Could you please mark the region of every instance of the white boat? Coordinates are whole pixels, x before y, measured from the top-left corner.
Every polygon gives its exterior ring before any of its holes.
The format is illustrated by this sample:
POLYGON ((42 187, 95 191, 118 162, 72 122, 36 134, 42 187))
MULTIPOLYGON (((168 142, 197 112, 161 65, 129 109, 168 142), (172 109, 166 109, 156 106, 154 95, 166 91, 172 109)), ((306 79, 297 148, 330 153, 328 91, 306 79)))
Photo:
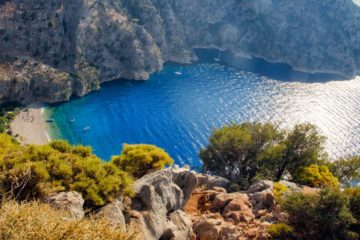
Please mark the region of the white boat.
POLYGON ((85 127, 83 130, 83 132, 86 132, 90 130, 90 127, 85 127))
POLYGON ((220 62, 220 59, 218 58, 214 58, 215 63, 216 62, 220 62))
POLYGON ((70 122, 70 123, 74 123, 75 121, 75 119, 71 119, 70 122))
POLYGON ((178 71, 176 71, 175 73, 174 71, 175 75, 182 75, 182 73, 178 71))

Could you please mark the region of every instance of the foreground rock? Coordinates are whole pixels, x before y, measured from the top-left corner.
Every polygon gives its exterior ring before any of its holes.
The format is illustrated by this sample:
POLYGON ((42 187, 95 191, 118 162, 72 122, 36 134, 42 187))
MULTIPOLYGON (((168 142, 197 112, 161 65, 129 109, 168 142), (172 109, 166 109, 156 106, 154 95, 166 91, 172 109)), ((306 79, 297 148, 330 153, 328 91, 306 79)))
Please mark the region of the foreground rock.
POLYGON ((189 217, 182 209, 189 199, 193 191, 196 187, 198 183, 195 173, 185 169, 168 169, 147 175, 135 182, 134 187, 136 195, 125 208, 125 215, 128 223, 131 228, 139 229, 143 235, 143 239, 189 239, 192 235, 192 223, 189 217))
MULTIPOLYGON (((116 226, 136 230, 140 235, 140 239, 153 240, 197 240, 223 240, 270 239, 267 229, 270 224, 286 218, 275 203, 273 190, 275 184, 270 181, 260 181, 253 184, 247 191, 241 192, 228 193, 224 187, 228 184, 228 180, 204 174, 199 174, 184 168, 170 168, 149 174, 136 181, 133 186, 135 193, 134 198, 122 197, 98 210, 93 216, 97 218, 105 218, 111 221, 116 226)), ((81 195, 75 192, 63 192, 48 198, 47 201, 55 208, 65 210, 71 213, 73 217, 80 218, 84 216, 83 201, 81 195)), ((307 192, 316 191, 316 189, 305 188, 292 183, 283 181, 282 184, 286 185, 290 192, 299 191, 307 192)))
POLYGON ((70 213, 73 218, 79 219, 84 217, 84 211, 83 207, 84 203, 84 200, 80 194, 76 192, 62 192, 55 195, 49 197, 45 199, 45 202, 49 203, 52 207, 59 210, 63 210, 70 213))
MULTIPOLYGON (((357 54, 360 50, 360 8, 350 0, 304 0, 300 1, 276 0, 230 0, 226 1, 200 0, 163 1, 151 0, 86 0, 60 1, 2 0, 0 4, 0 89, 0 102, 13 101, 28 103, 36 101, 57 102, 67 100, 72 94, 82 96, 90 91, 98 89, 102 82, 121 78, 132 79, 147 79, 151 73, 160 70, 166 61, 189 63, 196 59, 193 49, 197 47, 228 50, 236 55, 250 58, 254 56, 263 58, 273 62, 285 62, 302 71, 336 73, 351 79, 360 69, 360 59, 357 54), (31 62, 29 67, 23 66, 24 71, 17 69, 18 60, 31 62)), ((24 62, 20 65, 28 65, 24 62)))

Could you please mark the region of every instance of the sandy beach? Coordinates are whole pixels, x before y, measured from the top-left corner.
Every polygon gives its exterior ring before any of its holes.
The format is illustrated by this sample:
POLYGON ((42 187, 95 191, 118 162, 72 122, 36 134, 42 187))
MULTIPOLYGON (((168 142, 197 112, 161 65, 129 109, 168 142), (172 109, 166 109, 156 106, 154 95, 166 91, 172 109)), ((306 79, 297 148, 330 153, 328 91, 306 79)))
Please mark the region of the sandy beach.
POLYGON ((14 119, 11 124, 11 128, 13 136, 17 136, 17 140, 23 144, 44 144, 49 143, 50 139, 47 133, 45 120, 43 114, 43 104, 33 104, 28 106, 19 113, 14 119))

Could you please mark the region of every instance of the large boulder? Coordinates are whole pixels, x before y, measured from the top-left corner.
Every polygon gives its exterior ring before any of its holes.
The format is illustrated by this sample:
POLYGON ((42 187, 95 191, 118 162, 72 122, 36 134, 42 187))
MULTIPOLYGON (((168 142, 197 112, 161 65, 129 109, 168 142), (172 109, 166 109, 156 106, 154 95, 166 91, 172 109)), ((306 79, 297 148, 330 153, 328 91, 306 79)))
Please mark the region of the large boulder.
POLYGON ((199 187, 202 187, 206 189, 213 189, 214 187, 218 187, 225 188, 229 185, 230 181, 224 178, 218 176, 214 176, 207 174, 203 174, 197 173, 196 175, 198 182, 199 187))
POLYGON ((222 213, 222 216, 226 219, 232 219, 235 223, 244 222, 248 223, 252 220, 256 218, 255 217, 252 211, 252 205, 249 201, 249 199, 247 195, 238 195, 238 197, 230 201, 225 207, 222 213))
POLYGON ((187 239, 192 233, 192 227, 187 216, 181 209, 185 206, 198 183, 195 174, 187 169, 167 169, 149 174, 136 181, 133 186, 136 195, 132 200, 127 212, 126 213, 127 223, 132 227, 140 230, 143 238, 148 240, 155 239, 187 239))
POLYGON ((49 203, 53 208, 64 211, 69 212, 72 217, 78 219, 83 218, 84 214, 83 203, 84 205, 84 200, 82 196, 82 195, 77 192, 60 192, 60 193, 50 196, 45 199, 45 202, 49 203))
POLYGON ((274 182, 267 180, 260 180, 251 185, 247 191, 248 195, 249 194, 260 192, 265 190, 270 189, 272 190, 274 187, 274 182))
POLYGON ((274 207, 275 203, 275 199, 273 191, 274 187, 274 183, 271 181, 266 180, 262 180, 257 182, 250 186, 250 187, 246 193, 248 194, 251 204, 252 202, 253 208, 253 212, 256 213, 260 210, 265 209, 271 209, 274 207))
POLYGON ((121 225, 125 226, 126 223, 125 218, 123 213, 124 207, 122 201, 122 199, 118 199, 120 200, 116 200, 112 203, 110 203, 101 208, 95 215, 95 218, 104 218, 110 221, 112 224, 117 225, 121 225))

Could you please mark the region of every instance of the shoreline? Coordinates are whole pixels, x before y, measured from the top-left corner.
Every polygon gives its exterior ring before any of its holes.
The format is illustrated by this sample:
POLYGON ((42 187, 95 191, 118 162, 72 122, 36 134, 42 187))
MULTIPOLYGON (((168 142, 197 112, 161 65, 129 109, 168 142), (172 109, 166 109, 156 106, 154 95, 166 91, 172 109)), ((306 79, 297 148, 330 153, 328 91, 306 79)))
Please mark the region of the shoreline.
POLYGON ((45 120, 44 111, 44 104, 37 103, 35 104, 31 104, 22 109, 19 114, 17 114, 11 123, 10 127, 12 134, 21 144, 25 145, 30 144, 34 144, 41 145, 49 143, 51 139, 49 135, 45 120))

